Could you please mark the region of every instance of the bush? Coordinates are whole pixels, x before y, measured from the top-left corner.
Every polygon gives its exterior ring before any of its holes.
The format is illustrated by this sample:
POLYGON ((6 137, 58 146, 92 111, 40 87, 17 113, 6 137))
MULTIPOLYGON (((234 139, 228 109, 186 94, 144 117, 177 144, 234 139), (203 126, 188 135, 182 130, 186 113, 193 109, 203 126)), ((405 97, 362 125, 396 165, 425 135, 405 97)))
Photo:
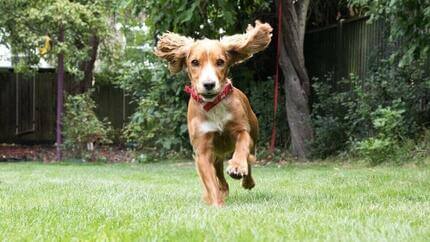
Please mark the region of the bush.
POLYGON ((186 83, 187 77, 183 74, 172 76, 160 60, 155 59, 150 49, 142 53, 146 57, 144 62, 130 61, 121 64, 121 68, 119 68, 116 83, 122 88, 133 95, 134 102, 137 102, 137 108, 134 114, 131 116, 130 121, 123 129, 123 136, 129 146, 140 151, 147 152, 148 156, 162 157, 168 155, 192 151, 189 143, 186 122, 186 107, 187 97, 183 90, 186 83))
POLYGON ((184 152, 188 150, 189 146, 189 142, 187 138, 186 114, 185 105, 183 103, 183 107, 169 106, 169 104, 161 104, 154 100, 143 98, 139 102, 138 107, 132 116, 130 121, 124 129, 123 131, 123 135, 126 140, 134 149, 149 151, 153 155, 162 157, 163 156, 177 152, 184 152), (171 115, 173 117, 165 117, 171 115))
POLYGON ((380 158, 395 146, 409 139, 417 139, 422 129, 429 125, 430 113, 430 107, 428 97, 430 93, 429 77, 421 63, 417 63, 413 66, 400 67, 387 61, 381 61, 376 68, 370 71, 366 78, 362 79, 354 75, 336 82, 330 74, 320 78, 313 78, 314 97, 312 117, 316 133, 315 141, 312 145, 314 156, 322 158, 350 150, 356 150, 363 155, 370 156, 374 154, 374 162, 381 162, 380 158))
POLYGON ((389 138, 376 138, 373 137, 357 142, 356 147, 355 147, 359 155, 365 159, 370 161, 374 165, 379 164, 393 157, 393 153, 396 142, 389 138))
POLYGON ((373 125, 376 131, 376 135, 358 142, 354 145, 355 150, 357 150, 359 155, 370 161, 374 165, 384 162, 395 157, 395 152, 402 140, 403 128, 404 124, 402 115, 405 111, 402 109, 396 109, 389 107, 384 108, 380 107, 372 113, 373 125))
POLYGON ((112 143, 109 137, 112 129, 109 122, 105 121, 100 121, 97 117, 94 111, 96 106, 94 101, 90 98, 91 92, 87 92, 87 93, 75 95, 67 95, 65 103, 65 111, 63 119, 63 124, 64 146, 70 149, 76 158, 89 158, 93 160, 94 150, 93 146, 100 144, 107 144, 112 143))

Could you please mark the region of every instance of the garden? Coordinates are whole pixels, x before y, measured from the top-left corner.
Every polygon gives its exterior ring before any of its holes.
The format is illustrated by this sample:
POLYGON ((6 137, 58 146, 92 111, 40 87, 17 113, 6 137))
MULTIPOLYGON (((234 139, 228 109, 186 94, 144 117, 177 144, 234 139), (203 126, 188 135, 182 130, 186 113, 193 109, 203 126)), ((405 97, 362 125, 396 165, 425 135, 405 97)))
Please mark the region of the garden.
MULTIPOLYGON (((430 120, 430 4, 425 0, 319 0, 279 1, 249 0, 230 1, 110 0, 32 0, 0 1, 0 153, 0 239, 7 241, 37 240, 204 241, 426 241, 430 236, 430 120), (268 44, 252 53, 244 53, 238 48, 226 51, 228 58, 243 58, 234 62, 216 61, 216 68, 226 66, 225 73, 235 87, 245 94, 259 123, 258 139, 252 140, 256 147, 256 159, 247 157, 256 185, 251 191, 242 188, 240 182, 228 177, 224 167, 230 191, 221 207, 208 206, 202 193, 210 190, 198 161, 199 153, 192 144, 193 134, 187 123, 187 113, 194 97, 185 91, 187 85, 194 85, 192 69, 200 63, 162 54, 164 36, 180 36, 177 45, 206 38, 223 41, 248 39, 266 24, 270 27, 268 44)), ((219 173, 215 181, 222 183, 219 173)), ((188 55, 191 49, 181 48, 188 55)), ((229 143, 225 134, 223 142, 229 143)))

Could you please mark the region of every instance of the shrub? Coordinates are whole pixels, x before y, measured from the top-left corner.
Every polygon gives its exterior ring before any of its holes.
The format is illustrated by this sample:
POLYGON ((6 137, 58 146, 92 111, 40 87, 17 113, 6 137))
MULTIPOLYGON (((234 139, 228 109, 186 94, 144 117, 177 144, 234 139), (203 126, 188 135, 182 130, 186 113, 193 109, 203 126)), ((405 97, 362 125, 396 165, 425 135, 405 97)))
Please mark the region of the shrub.
POLYGON ((389 138, 377 138, 371 137, 356 143, 355 148, 359 155, 365 159, 370 161, 374 165, 379 164, 393 157, 393 153, 396 142, 389 138))
POLYGON ((143 98, 139 101, 138 107, 132 116, 130 121, 123 130, 123 136, 132 147, 144 151, 148 151, 158 157, 182 151, 187 151, 189 141, 186 137, 187 132, 186 119, 186 112, 185 107, 177 108, 168 104, 161 104, 154 100, 143 98), (174 115, 171 117, 165 117, 170 115, 174 115))
POLYGON ((430 117, 430 107, 428 97, 430 93, 429 77, 421 63, 417 63, 413 66, 407 66, 400 68, 396 65, 387 61, 382 61, 363 79, 353 75, 339 81, 335 81, 332 75, 328 74, 322 78, 313 78, 313 88, 314 92, 312 118, 316 133, 315 141, 312 145, 314 156, 324 158, 331 155, 335 155, 341 152, 360 147, 361 154, 368 152, 383 154, 383 150, 390 150, 394 144, 398 144, 408 139, 417 139, 420 134, 420 130, 428 125, 428 121, 430 117))
POLYGON ((123 63, 121 67, 118 71, 116 82, 120 87, 132 94, 137 106, 135 113, 131 116, 130 121, 124 128, 122 134, 129 146, 140 151, 148 152, 148 156, 162 157, 163 156, 191 151, 191 147, 189 143, 186 122, 186 103, 187 97, 183 90, 187 79, 184 74, 174 76, 170 75, 167 69, 158 59, 154 59, 151 50, 143 53, 147 58, 145 62, 130 61, 123 63))
POLYGON ((112 129, 109 122, 105 121, 100 121, 97 117, 94 111, 96 106, 94 101, 90 98, 91 92, 87 92, 87 93, 75 95, 67 95, 65 103, 65 111, 63 119, 63 124, 64 146, 70 149, 77 158, 89 158, 94 159, 93 145, 102 144, 108 144, 112 142, 109 137, 110 133, 112 129))
POLYGON ((376 111, 372 113, 373 125, 376 131, 376 135, 374 137, 370 137, 356 143, 354 148, 358 151, 358 154, 367 159, 373 164, 375 165, 388 160, 394 157, 397 146, 398 147, 403 135, 403 128, 404 124, 402 115, 405 111, 403 109, 388 107, 383 108, 379 107, 376 111))

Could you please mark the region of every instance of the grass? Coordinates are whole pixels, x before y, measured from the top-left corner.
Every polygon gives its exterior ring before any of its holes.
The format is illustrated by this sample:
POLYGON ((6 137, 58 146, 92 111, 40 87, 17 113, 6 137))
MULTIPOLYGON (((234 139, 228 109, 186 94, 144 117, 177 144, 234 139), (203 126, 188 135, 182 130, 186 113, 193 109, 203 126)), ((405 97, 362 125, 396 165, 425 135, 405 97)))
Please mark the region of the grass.
POLYGON ((191 164, 89 164, 67 163, 50 165, 39 163, 0 163, 0 240, 9 241, 36 240, 84 240, 207 241, 274 241, 297 240, 341 241, 428 241, 430 237, 430 166, 414 167, 377 167, 371 168, 338 164, 297 164, 280 167, 272 166, 255 168, 256 188, 250 192, 242 189, 237 181, 229 180, 231 191, 225 207, 218 209, 204 205, 200 200, 200 185, 194 168, 191 164))

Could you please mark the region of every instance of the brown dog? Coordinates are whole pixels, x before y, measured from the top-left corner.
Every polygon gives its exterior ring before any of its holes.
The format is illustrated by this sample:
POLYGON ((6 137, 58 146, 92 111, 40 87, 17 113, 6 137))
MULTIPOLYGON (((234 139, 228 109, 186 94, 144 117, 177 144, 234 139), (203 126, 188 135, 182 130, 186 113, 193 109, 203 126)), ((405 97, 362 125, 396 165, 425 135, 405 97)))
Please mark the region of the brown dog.
POLYGON ((251 172, 250 162, 255 161, 255 144, 258 133, 258 122, 246 96, 239 90, 233 87, 231 81, 227 76, 229 67, 250 58, 253 54, 265 49, 271 41, 272 29, 269 24, 256 21, 255 28, 249 25, 245 34, 241 34, 224 37, 220 40, 212 40, 208 39, 196 40, 173 33, 166 33, 162 35, 155 49, 155 54, 159 57, 165 59, 169 62, 169 68, 172 73, 176 73, 185 68, 191 81, 191 87, 186 87, 186 91, 191 95, 188 106, 188 129, 191 143, 194 150, 197 169, 203 184, 204 192, 203 201, 216 206, 222 206, 228 194, 228 186, 223 173, 223 162, 226 155, 234 154, 228 163, 227 174, 236 179, 242 179, 242 186, 246 189, 252 189, 255 185, 251 172))

